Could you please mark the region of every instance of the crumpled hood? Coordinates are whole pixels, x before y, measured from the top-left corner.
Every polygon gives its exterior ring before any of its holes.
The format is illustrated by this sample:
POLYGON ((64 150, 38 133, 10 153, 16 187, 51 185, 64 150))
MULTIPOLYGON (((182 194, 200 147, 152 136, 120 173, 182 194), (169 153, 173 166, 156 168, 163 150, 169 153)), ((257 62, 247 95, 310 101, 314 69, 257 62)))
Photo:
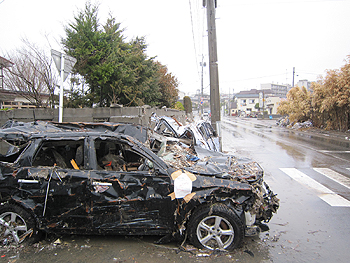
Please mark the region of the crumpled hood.
POLYGON ((191 152, 191 148, 181 147, 177 144, 171 145, 164 144, 158 154, 158 156, 164 160, 168 165, 175 169, 183 169, 197 175, 214 177, 222 179, 229 179, 234 181, 251 183, 257 181, 263 177, 263 170, 259 164, 247 158, 238 158, 232 155, 225 154, 220 152, 212 151, 199 147, 195 147, 195 153, 191 152))
POLYGON ((239 159, 232 156, 224 156, 220 157, 206 157, 198 161, 193 165, 184 169, 194 174, 198 174, 204 176, 214 176, 217 178, 228 179, 241 182, 241 181, 248 182, 254 182, 262 178, 263 174, 263 170, 258 163, 254 162, 249 159, 239 159))

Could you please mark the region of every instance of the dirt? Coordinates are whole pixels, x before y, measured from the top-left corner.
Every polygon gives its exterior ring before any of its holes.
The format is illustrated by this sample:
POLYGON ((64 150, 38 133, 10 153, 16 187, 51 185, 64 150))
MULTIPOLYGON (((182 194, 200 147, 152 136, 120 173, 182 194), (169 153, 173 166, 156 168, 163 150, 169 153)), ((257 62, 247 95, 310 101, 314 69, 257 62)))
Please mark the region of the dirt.
POLYGON ((221 251, 214 251, 200 250, 187 243, 182 247, 176 243, 171 243, 163 245, 158 245, 154 243, 159 237, 152 236, 142 237, 106 236, 64 236, 51 241, 41 241, 35 244, 27 246, 11 247, 0 247, 0 262, 63 262, 81 263, 92 262, 176 262, 263 262, 270 262, 269 257, 268 247, 276 243, 274 237, 269 238, 269 234, 261 233, 261 240, 259 237, 251 238, 246 238, 243 247, 238 248, 231 252, 221 251))

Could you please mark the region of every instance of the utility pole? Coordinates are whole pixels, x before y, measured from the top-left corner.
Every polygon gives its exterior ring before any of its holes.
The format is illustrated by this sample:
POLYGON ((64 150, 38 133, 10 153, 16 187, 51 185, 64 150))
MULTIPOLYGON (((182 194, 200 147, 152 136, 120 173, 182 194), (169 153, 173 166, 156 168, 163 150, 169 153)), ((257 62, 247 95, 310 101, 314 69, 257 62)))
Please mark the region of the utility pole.
POLYGON ((214 129, 219 133, 217 125, 219 125, 221 120, 220 111, 220 99, 219 86, 217 56, 217 47, 216 32, 215 15, 215 11, 217 0, 203 0, 203 6, 207 6, 207 15, 208 35, 209 57, 209 64, 210 86, 210 99, 211 119, 211 123, 214 129), (213 5, 215 1, 215 6, 213 5))
POLYGON ((293 67, 293 72, 292 85, 292 89, 294 87, 294 83, 295 71, 295 67, 293 67))

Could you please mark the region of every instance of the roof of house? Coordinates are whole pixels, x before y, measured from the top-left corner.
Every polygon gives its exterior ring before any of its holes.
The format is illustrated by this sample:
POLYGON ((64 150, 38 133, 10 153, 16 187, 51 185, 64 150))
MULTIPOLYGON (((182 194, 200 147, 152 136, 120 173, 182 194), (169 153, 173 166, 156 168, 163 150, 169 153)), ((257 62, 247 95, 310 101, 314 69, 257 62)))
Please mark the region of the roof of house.
POLYGON ((265 96, 271 93, 271 90, 262 90, 252 89, 248 91, 241 91, 234 96, 237 98, 259 98, 259 94, 261 93, 265 94, 265 96))
POLYGON ((10 67, 14 65, 14 63, 8 60, 7 59, 0 56, 0 68, 10 67))

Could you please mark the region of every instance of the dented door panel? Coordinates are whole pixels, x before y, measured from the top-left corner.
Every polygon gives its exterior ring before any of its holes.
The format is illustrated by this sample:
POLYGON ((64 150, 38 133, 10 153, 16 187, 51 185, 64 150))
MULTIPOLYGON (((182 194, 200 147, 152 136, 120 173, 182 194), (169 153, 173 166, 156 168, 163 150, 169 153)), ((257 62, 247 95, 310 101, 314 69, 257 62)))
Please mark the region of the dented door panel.
POLYGON ((92 183, 93 219, 93 226, 101 230, 116 230, 121 233, 125 232, 139 234, 168 233, 173 224, 174 202, 167 196, 172 190, 171 188, 170 179, 167 175, 163 176, 152 173, 140 171, 130 172, 99 172, 100 179, 94 178, 92 183))
POLYGON ((47 228, 65 228, 67 229, 85 227, 89 224, 91 225, 90 212, 90 196, 87 191, 90 182, 88 174, 84 171, 67 169, 51 168, 30 168, 28 171, 28 179, 38 180, 40 182, 37 187, 39 187, 38 191, 34 191, 33 190, 33 185, 31 184, 22 183, 21 187, 29 187, 33 192, 28 198, 31 198, 41 210, 35 212, 42 216, 42 224, 47 228))

